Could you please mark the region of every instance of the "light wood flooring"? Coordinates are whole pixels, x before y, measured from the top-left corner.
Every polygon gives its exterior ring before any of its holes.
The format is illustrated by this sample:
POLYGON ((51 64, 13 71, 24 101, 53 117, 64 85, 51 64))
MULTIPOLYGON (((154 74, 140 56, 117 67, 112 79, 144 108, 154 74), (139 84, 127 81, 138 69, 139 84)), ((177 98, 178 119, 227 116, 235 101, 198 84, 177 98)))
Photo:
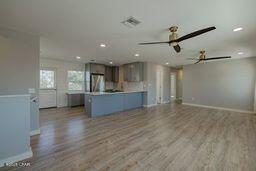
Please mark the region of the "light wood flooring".
POLYGON ((252 114, 246 114, 210 109, 180 105, 174 105, 166 104, 150 108, 137 109, 96 118, 89 118, 84 113, 81 107, 71 109, 67 108, 40 110, 41 135, 32 137, 31 142, 31 146, 34 154, 33 158, 26 160, 31 163, 31 167, 10 167, 0 168, 0 170, 61 170, 59 171, 68 170, 125 170, 129 171, 142 170, 150 170, 154 171, 163 170, 170 170, 174 171, 185 170, 205 170, 256 171, 256 116, 252 114))

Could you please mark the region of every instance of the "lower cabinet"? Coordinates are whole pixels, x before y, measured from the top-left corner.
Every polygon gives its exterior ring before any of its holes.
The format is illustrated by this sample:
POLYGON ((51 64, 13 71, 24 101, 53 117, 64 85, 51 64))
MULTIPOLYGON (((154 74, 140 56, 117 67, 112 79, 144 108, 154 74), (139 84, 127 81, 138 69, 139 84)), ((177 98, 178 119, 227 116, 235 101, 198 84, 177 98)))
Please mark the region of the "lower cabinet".
POLYGON ((141 93, 126 93, 128 94, 124 94, 124 109, 126 110, 131 109, 138 108, 142 106, 143 106, 143 94, 141 93))
POLYGON ((143 107, 143 98, 144 92, 136 92, 132 93, 118 93, 98 95, 91 95, 89 94, 85 95, 85 110, 87 114, 91 117, 95 117, 109 114, 126 110, 138 108, 143 107))
POLYGON ((71 107, 79 106, 84 105, 84 93, 80 94, 67 94, 68 98, 68 106, 71 107))

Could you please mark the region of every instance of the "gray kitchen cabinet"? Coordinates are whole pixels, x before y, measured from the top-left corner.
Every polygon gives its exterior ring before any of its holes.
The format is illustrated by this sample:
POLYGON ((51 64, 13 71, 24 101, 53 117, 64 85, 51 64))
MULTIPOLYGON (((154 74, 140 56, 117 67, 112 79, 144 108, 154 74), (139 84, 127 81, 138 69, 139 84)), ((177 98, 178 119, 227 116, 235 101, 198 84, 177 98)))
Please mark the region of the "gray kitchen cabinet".
POLYGON ((124 64, 126 65, 123 65, 123 77, 124 81, 130 80, 128 78, 128 64, 124 64))
POLYGON ((112 78, 113 82, 119 82, 119 67, 118 66, 114 66, 112 69, 112 78))
POLYGON ((90 69, 91 73, 98 74, 105 74, 105 66, 101 64, 99 64, 91 63, 90 65, 90 69))
POLYGON ((125 64, 123 67, 124 81, 131 81, 131 76, 132 72, 131 68, 134 66, 131 64, 125 64))
POLYGON ((124 67, 124 81, 130 82, 134 82, 143 81, 143 63, 141 62, 137 62, 133 63, 126 64, 122 67, 124 67))
POLYGON ((71 107, 79 106, 84 105, 84 93, 67 93, 68 99, 67 97, 68 101, 68 106, 71 107))
POLYGON ((113 80, 113 67, 109 66, 106 66, 105 69, 105 81, 110 82, 114 81, 113 80))

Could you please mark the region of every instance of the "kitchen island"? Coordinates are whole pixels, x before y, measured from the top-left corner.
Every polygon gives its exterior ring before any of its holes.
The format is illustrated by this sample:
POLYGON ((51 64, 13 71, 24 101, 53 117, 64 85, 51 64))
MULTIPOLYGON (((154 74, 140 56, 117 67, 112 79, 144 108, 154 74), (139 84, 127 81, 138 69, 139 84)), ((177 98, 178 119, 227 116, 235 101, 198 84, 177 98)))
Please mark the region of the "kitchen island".
POLYGON ((94 117, 106 115, 113 113, 127 110, 132 109, 139 108, 143 107, 144 99, 144 97, 146 93, 145 91, 128 91, 124 92, 116 92, 112 93, 102 92, 91 92, 85 93, 84 99, 85 101, 85 110, 87 114, 91 117, 94 117))

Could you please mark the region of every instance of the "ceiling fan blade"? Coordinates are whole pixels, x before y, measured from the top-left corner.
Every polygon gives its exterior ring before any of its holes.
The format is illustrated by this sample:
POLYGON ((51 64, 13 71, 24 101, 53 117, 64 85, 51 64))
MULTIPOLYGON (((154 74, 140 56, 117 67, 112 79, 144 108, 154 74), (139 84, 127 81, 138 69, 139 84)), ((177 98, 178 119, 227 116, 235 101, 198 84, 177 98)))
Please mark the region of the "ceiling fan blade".
POLYGON ((139 45, 144 45, 157 44, 170 44, 170 41, 166 41, 164 42, 153 42, 143 43, 139 43, 139 45))
POLYGON ((231 58, 231 56, 227 56, 223 57, 215 57, 203 59, 206 60, 211 60, 224 59, 231 58))
POLYGON ((206 28, 201 30, 196 31, 181 37, 177 39, 177 42, 180 42, 185 40, 188 39, 192 38, 205 33, 216 29, 216 27, 208 27, 210 28, 206 28))
POLYGON ((177 45, 173 46, 173 47, 178 54, 181 50, 181 49, 179 45, 177 45))
POLYGON ((200 59, 195 63, 193 64, 197 64, 202 61, 201 60, 201 59, 200 59))
POLYGON ((187 58, 187 60, 198 60, 198 58, 187 58))

